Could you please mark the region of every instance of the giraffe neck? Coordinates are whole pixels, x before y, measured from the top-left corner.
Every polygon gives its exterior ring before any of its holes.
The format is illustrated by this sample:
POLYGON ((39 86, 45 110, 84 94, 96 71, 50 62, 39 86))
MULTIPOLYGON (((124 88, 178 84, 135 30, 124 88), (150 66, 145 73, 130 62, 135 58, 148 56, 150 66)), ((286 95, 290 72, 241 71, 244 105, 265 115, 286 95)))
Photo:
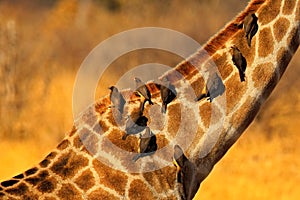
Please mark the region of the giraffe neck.
MULTIPOLYGON (((194 184, 198 187, 202 181, 252 121, 263 103, 278 82, 299 44, 299 28, 300 24, 299 1, 281 0, 253 0, 241 14, 216 35, 200 50, 176 67, 177 73, 170 71, 164 75, 175 85, 178 95, 176 99, 168 105, 167 115, 161 114, 160 107, 161 102, 158 88, 152 83, 148 83, 152 96, 153 106, 147 105, 144 111, 146 116, 150 119, 149 127, 157 137, 157 144, 159 148, 154 155, 140 159, 136 162, 131 162, 132 158, 138 150, 139 137, 129 136, 124 142, 121 138, 124 133, 125 117, 117 122, 114 117, 114 112, 109 108, 110 102, 107 96, 101 99, 82 113, 75 123, 74 127, 62 142, 42 161, 35 167, 0 184, 0 198, 7 199, 72 199, 96 199, 100 198, 117 199, 140 199, 145 196, 151 199, 177 199, 182 197, 180 186, 176 178, 176 168, 172 165, 173 146, 177 144, 183 147, 185 155, 201 172, 199 178, 194 184), (258 30, 251 41, 251 47, 248 46, 244 31, 237 26, 252 12, 258 17, 258 30), (238 70, 233 63, 231 50, 231 46, 236 46, 246 60, 247 64, 244 83, 240 81, 238 70), (195 103, 195 96, 200 95, 204 88, 210 85, 209 79, 215 80, 212 85, 216 84, 218 93, 210 93, 215 95, 211 102, 204 100, 195 103)), ((129 90, 123 92, 127 102, 125 106, 124 115, 129 114, 139 109, 140 99, 136 97, 131 97, 129 90)))

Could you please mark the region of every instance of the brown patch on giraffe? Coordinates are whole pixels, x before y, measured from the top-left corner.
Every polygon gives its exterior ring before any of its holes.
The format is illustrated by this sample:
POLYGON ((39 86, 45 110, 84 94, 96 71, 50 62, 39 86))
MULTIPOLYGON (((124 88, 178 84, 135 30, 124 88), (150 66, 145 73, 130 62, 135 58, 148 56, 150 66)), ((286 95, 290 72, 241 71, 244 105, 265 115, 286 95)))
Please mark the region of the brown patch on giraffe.
POLYGON ((290 25, 290 24, 289 20, 283 17, 279 18, 274 24, 273 27, 273 31, 275 38, 278 41, 276 42, 280 42, 282 39, 286 34, 287 30, 290 25))
POLYGON ((99 200, 99 198, 106 200, 118 199, 117 197, 104 190, 100 188, 98 188, 98 189, 92 192, 88 195, 88 200, 99 200))
POLYGON ((81 118, 83 122, 90 126, 91 127, 93 127, 95 123, 96 123, 98 118, 96 114, 95 108, 94 106, 90 106, 83 114, 81 118))
POLYGON ((137 180, 133 180, 130 185, 129 194, 128 192, 129 199, 142 200, 144 200, 146 196, 147 198, 147 199, 151 200, 151 199, 155 200, 158 198, 154 196, 153 195, 153 194, 149 188, 145 184, 145 183, 138 179, 137 180))
POLYGON ((12 180, 9 180, 1 182, 1 186, 5 187, 9 187, 14 185, 20 181, 18 180, 10 179, 12 180))
POLYGON ((24 177, 24 175, 22 173, 13 177, 15 179, 23 179, 24 177))
POLYGON ((213 56, 213 59, 215 63, 218 68, 218 72, 219 71, 222 78, 224 80, 232 73, 233 69, 232 65, 229 64, 227 59, 227 55, 228 54, 224 53, 221 55, 217 54, 213 56))
POLYGON ((172 194, 169 196, 164 198, 160 198, 160 200, 177 200, 178 198, 174 195, 176 194, 172 194))
POLYGON ((271 29, 269 28, 265 28, 260 31, 258 43, 258 56, 263 57, 265 57, 272 53, 274 49, 274 39, 272 35, 271 29))
POLYGON ((108 131, 109 130, 109 126, 103 121, 101 119, 98 124, 97 122, 97 124, 93 129, 96 133, 101 134, 108 131))
POLYGON ((86 192, 89 189, 95 185, 95 180, 93 174, 90 170, 88 170, 84 171, 78 178, 76 178, 75 182, 79 188, 86 192))
POLYGON ((70 147, 70 143, 68 139, 64 139, 57 147, 58 150, 63 150, 67 148, 69 145, 70 147))
MULTIPOLYGON (((197 78, 197 80, 191 83, 191 87, 192 87, 195 93, 195 94, 197 97, 201 95, 203 90, 205 87, 205 82, 203 78, 203 76, 202 78, 201 76, 197 78)), ((198 71, 197 73, 199 73, 198 71)))
POLYGON ((6 189, 5 191, 9 194, 19 196, 26 194, 28 191, 28 187, 23 183, 21 183, 15 187, 6 189))
MULTIPOLYGON (((299 45, 300 41, 300 28, 294 28, 291 32, 291 33, 288 38, 287 41, 287 43, 290 49, 291 53, 295 53, 299 45)), ((300 16, 300 13, 299 14, 300 16)))
POLYGON ((44 170, 42 171, 35 176, 31 176, 31 177, 25 179, 26 182, 31 184, 32 185, 36 185, 41 182, 45 180, 48 176, 49 178, 49 173, 46 171, 44 170))
POLYGON ((63 184, 61 188, 58 192, 57 197, 58 195, 59 199, 64 200, 71 200, 69 199, 76 200, 83 200, 83 198, 81 196, 80 190, 79 192, 72 184, 66 183, 68 184, 63 184))
POLYGON ((39 163, 40 167, 44 168, 48 166, 51 162, 52 159, 56 157, 55 156, 58 154, 56 152, 52 152, 48 154, 44 160, 43 160, 39 163))
POLYGON ((189 74, 184 78, 187 80, 191 80, 193 77, 198 76, 199 72, 197 69, 194 69, 194 71, 191 71, 190 74, 189 74))
POLYGON ((37 188, 40 192, 45 193, 50 193, 54 191, 57 185, 57 180, 56 182, 55 178, 51 177, 41 182, 37 185, 37 188))
POLYGON ((274 71, 274 67, 272 63, 270 62, 262 64, 257 65, 257 66, 253 72, 252 76, 254 83, 254 87, 260 89, 262 89, 270 80, 270 79, 273 75, 274 71))
POLYGON ((176 137, 177 131, 179 130, 181 118, 181 107, 179 103, 175 103, 173 104, 168 106, 168 113, 167 113, 169 118, 168 121, 167 126, 168 124, 167 131, 170 137, 176 137))
POLYGON ((83 140, 82 141, 83 144, 89 152, 89 154, 95 155, 98 151, 98 146, 99 140, 98 136, 92 133, 89 136, 83 140))
POLYGON ((76 126, 75 128, 74 124, 69 134, 69 137, 72 137, 77 131, 76 126))
POLYGON ((282 1, 280 0, 273 0, 261 8, 260 12, 258 14, 258 18, 259 22, 263 25, 267 24, 274 20, 275 17, 279 15, 280 11, 280 9, 282 1))
POLYGON ((43 168, 47 167, 51 162, 50 160, 45 159, 39 163, 40 167, 43 168))
MULTIPOLYGON (((243 82, 243 83, 240 82, 239 75, 237 72, 236 74, 229 79, 226 83, 226 104, 226 112, 227 114, 231 112, 234 107, 238 104, 243 95, 247 89, 247 84, 243 82)), ((247 78, 246 81, 247 83, 247 78)))
POLYGON ((246 101, 239 109, 239 110, 234 113, 232 117, 232 121, 231 124, 232 124, 234 128, 239 128, 240 124, 243 124, 247 115, 247 114, 252 107, 251 105, 254 103, 255 99, 252 97, 248 96, 246 101))
POLYGON ((73 140, 73 145, 74 147, 79 149, 80 148, 84 145, 83 144, 80 137, 77 135, 73 140))
POLYGON ((187 152, 190 152, 196 149, 199 144, 199 141, 201 141, 201 139, 204 134, 204 132, 200 126, 198 126, 198 129, 196 134, 192 142, 189 146, 187 150, 187 152))
MULTIPOLYGON (((109 141, 121 149, 126 151, 129 152, 137 152, 138 145, 138 141, 137 137, 129 135, 126 139, 127 140, 122 140, 122 136, 126 133, 124 132, 114 128, 106 138, 109 140, 104 140, 104 142, 102 144, 102 148, 105 149, 111 149, 109 141)), ((143 133, 142 131, 141 133, 143 133)), ((115 153, 117 153, 116 151, 115 153)))
POLYGON ((62 154, 58 159, 52 166, 50 169, 55 173, 61 176, 63 178, 61 179, 71 178, 76 174, 78 170, 79 170, 88 164, 88 159, 80 155, 77 155, 74 151, 70 151, 70 152, 62 154))
POLYGON ((35 174, 38 170, 38 168, 36 167, 32 167, 34 168, 29 169, 26 171, 25 172, 25 176, 29 176, 35 174))
POLYGON ((156 135, 158 150, 165 147, 170 144, 169 140, 165 138, 165 135, 163 134, 156 134, 156 135))
POLYGON ((44 200, 58 200, 56 198, 52 197, 45 197, 44 200))
MULTIPOLYGON (((300 9, 297 9, 296 8, 295 19, 295 20, 299 22, 300 20, 300 9)), ((297 7, 299 8, 300 4, 299 1, 297 7)))
POLYGON ((180 74, 180 75, 184 77, 188 77, 190 73, 194 72, 197 69, 194 67, 198 65, 193 66, 195 65, 191 64, 192 62, 193 61, 189 61, 187 62, 181 63, 183 64, 179 67, 177 68, 176 66, 176 72, 180 74))
POLYGON ((114 188, 120 195, 124 195, 125 193, 125 189, 127 182, 128 177, 122 172, 121 172, 110 167, 97 160, 94 160, 93 162, 93 166, 95 170, 98 174, 100 179, 101 184, 109 188, 114 188))
POLYGON ((211 116, 211 103, 207 101, 204 101, 206 102, 199 107, 199 108, 201 120, 206 128, 208 128, 210 124, 211 116))
POLYGON ((107 106, 110 105, 110 101, 109 96, 106 96, 106 98, 102 98, 98 101, 95 104, 95 112, 98 112, 100 115, 106 112, 108 108, 107 106))
POLYGON ((278 51, 277 55, 276 60, 277 58, 277 67, 280 77, 281 77, 286 69, 288 64, 292 57, 292 54, 287 50, 283 47, 278 51))
POLYGON ((288 15, 292 14, 294 7, 295 9, 296 1, 286 0, 284 2, 284 4, 282 12, 284 15, 288 15))
POLYGON ((169 167, 169 166, 158 170, 150 172, 147 172, 142 174, 146 181, 151 185, 152 185, 157 193, 162 193, 171 188, 174 188, 175 186, 176 172, 176 168, 174 167, 169 167))

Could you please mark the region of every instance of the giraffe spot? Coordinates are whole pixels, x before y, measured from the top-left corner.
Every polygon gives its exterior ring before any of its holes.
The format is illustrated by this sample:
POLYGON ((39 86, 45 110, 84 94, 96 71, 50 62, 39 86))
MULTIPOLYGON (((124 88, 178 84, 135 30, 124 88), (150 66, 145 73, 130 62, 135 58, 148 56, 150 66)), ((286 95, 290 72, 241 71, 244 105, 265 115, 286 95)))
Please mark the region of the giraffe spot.
POLYGON ((25 181, 33 185, 36 185, 40 182, 44 181, 49 175, 50 174, 46 171, 41 171, 40 173, 35 176, 30 177, 25 179, 25 181))
POLYGON ((130 185, 129 194, 128 192, 129 199, 142 200, 144 200, 146 196, 148 200, 152 200, 151 199, 155 200, 158 198, 154 196, 153 195, 151 191, 144 182, 138 179, 134 180, 133 180, 130 185))
POLYGON ((259 36, 258 53, 259 56, 261 57, 265 57, 272 53, 274 49, 274 39, 272 35, 271 30, 270 28, 265 28, 261 30, 259 36))
POLYGON ((79 136, 77 135, 73 140, 73 145, 74 147, 79 149, 79 148, 83 146, 83 144, 79 136))
POLYGON ((180 124, 181 118, 181 111, 180 113, 181 107, 179 103, 174 103, 176 104, 169 105, 168 108, 168 119, 167 128, 168 136, 172 138, 175 138, 177 132, 178 132, 180 124))
POLYGON ((14 185, 19 182, 19 180, 15 180, 11 179, 13 180, 9 180, 1 182, 1 185, 4 187, 9 187, 14 185))
MULTIPOLYGON (((226 81, 225 86, 226 84, 226 109, 227 113, 230 113, 234 107, 238 104, 245 93, 245 92, 247 89, 247 84, 244 82, 241 83, 240 80, 239 75, 238 73, 234 73, 236 74, 230 78, 230 79, 226 81)), ((247 81, 247 76, 246 78, 246 83, 247 81)))
POLYGON ((282 39, 286 34, 287 30, 290 25, 290 24, 289 20, 283 17, 279 18, 274 24, 273 27, 273 31, 275 38, 278 41, 276 42, 280 42, 282 39))
POLYGON ((257 65, 253 72, 252 77, 253 82, 254 80, 254 87, 259 89, 263 89, 268 82, 269 82, 271 77, 273 76, 274 70, 274 65, 270 62, 266 63, 257 65))
POLYGON ((277 66, 279 74, 280 78, 281 77, 286 69, 288 64, 292 57, 292 54, 287 50, 283 47, 278 51, 277 56, 277 66))
POLYGON ((223 80, 227 78, 232 72, 233 70, 232 65, 228 64, 227 58, 227 54, 225 53, 221 54, 223 55, 218 55, 218 54, 213 57, 213 59, 215 63, 218 68, 218 70, 223 80))
POLYGON ((206 128, 208 128, 210 124, 211 116, 211 105, 210 103, 206 101, 206 102, 199 107, 200 114, 201 120, 205 127, 206 128))
POLYGON ((56 152, 52 152, 48 154, 44 160, 43 160, 39 163, 42 168, 46 168, 51 162, 52 158, 53 160, 57 154, 56 152))
POLYGON ((67 148, 69 145, 70 147, 70 141, 69 143, 68 139, 64 139, 57 147, 58 150, 63 150, 67 148))
POLYGON ((35 174, 38 170, 38 169, 39 168, 35 167, 30 169, 26 171, 25 170, 25 175, 28 176, 35 174))
POLYGON ((84 171, 78 178, 76 178, 75 182, 78 186, 81 189, 85 191, 86 191, 95 185, 95 180, 93 175, 91 171, 89 170, 84 171))
POLYGON ((71 200, 69 199, 76 200, 83 200, 83 198, 81 198, 81 193, 72 185, 68 183, 67 184, 63 184, 61 188, 58 192, 57 197, 58 195, 59 199, 64 200, 71 200))
POLYGON ((157 146, 158 144, 159 149, 163 148, 170 144, 170 142, 166 139, 164 134, 156 134, 157 142, 157 146))
POLYGON ((267 24, 274 20, 279 14, 280 13, 280 9, 282 1, 280 0, 273 0, 272 3, 269 3, 265 5, 261 8, 261 12, 259 13, 258 14, 258 19, 259 21, 262 25, 267 24))
MULTIPOLYGON (((287 40, 287 45, 290 49, 291 53, 295 53, 299 45, 300 41, 300 29, 294 28, 291 32, 287 40)), ((299 19, 300 21, 300 18, 299 19)))
POLYGON ((7 189, 8 190, 4 190, 9 194, 19 196, 23 195, 28 192, 28 187, 23 183, 21 183, 15 187, 7 189))
MULTIPOLYGON (((120 138, 126 133, 122 131, 114 128, 106 138, 109 140, 104 140, 104 141, 102 145, 102 149, 106 149, 107 150, 111 149, 111 143, 123 150, 127 151, 128 152, 136 152, 137 150, 138 145, 138 141, 136 137, 134 136, 128 136, 125 141, 120 138)), ((114 155, 119 157, 119 158, 123 159, 125 158, 121 158, 121 155, 117 155, 115 154, 114 155)), ((118 152, 114 152, 116 153, 118 152)))
POLYGON ((195 69, 197 71, 195 67, 196 66, 194 63, 192 64, 193 61, 189 60, 189 61, 183 63, 182 62, 180 66, 176 67, 177 74, 178 72, 181 76, 186 77, 190 76, 188 75, 194 72, 195 69))
POLYGON ((54 178, 50 178, 48 179, 47 179, 41 182, 37 185, 37 188, 40 192, 45 193, 51 193, 56 188, 57 182, 54 178))
POLYGON ((94 128, 93 127, 93 131, 94 131, 99 134, 101 134, 108 131, 109 129, 109 127, 104 121, 100 120, 99 123, 98 122, 94 128))
POLYGON ((163 193, 167 191, 171 188, 175 187, 174 182, 175 184, 176 174, 176 169, 177 168, 168 166, 163 168, 162 169, 150 172, 143 173, 143 176, 148 183, 153 186, 156 192, 159 193, 163 193))
MULTIPOLYGON (((192 87, 194 91, 196 96, 200 96, 201 95, 203 90, 205 87, 205 82, 203 78, 204 77, 202 77, 198 75, 196 76, 198 76, 197 80, 191 83, 191 87, 192 87)), ((199 73, 198 70, 197 73, 199 73)))
POLYGON ((31 194, 27 195, 23 195, 22 197, 22 200, 38 200, 39 198, 39 196, 35 194, 31 194))
POLYGON ((71 151, 67 153, 61 155, 58 159, 52 166, 50 169, 55 173, 58 175, 59 175, 64 179, 73 177, 77 172, 79 170, 84 167, 88 165, 88 159, 80 155, 77 155, 75 152, 71 151))
POLYGON ((89 152, 90 154, 95 155, 98 151, 98 144, 99 140, 98 136, 92 133, 93 134, 91 134, 86 138, 83 140, 82 141, 82 142, 89 152))
MULTIPOLYGON (((295 18, 296 21, 300 21, 300 9, 296 9, 295 18)), ((299 1, 297 6, 299 8, 300 5, 299 4, 300 4, 299 1)))
POLYGON ((104 190, 100 188, 92 192, 88 195, 88 200, 99 200, 100 196, 102 198, 100 199, 107 200, 118 199, 117 197, 104 190))
POLYGON ((81 119, 83 122, 91 127, 93 127, 95 123, 96 123, 98 118, 97 117, 94 106, 90 106, 84 113, 81 118, 81 119))
MULTIPOLYGON (((252 97, 249 96, 245 102, 238 110, 238 111, 233 114, 231 122, 230 122, 234 128, 239 129, 235 131, 239 132, 237 133, 242 133, 248 126, 252 121, 258 112, 259 111, 260 103, 259 101, 256 101, 256 99, 252 97)), ((235 140, 234 137, 233 140, 235 140)))
POLYGON ((75 128, 74 124, 69 134, 69 137, 72 137, 77 131, 76 126, 75 128))
POLYGON ((44 168, 48 166, 51 162, 47 159, 45 159, 43 160, 38 164, 43 168, 44 168))
POLYGON ((49 153, 46 157, 46 159, 51 160, 55 158, 57 154, 56 152, 53 152, 49 153))
POLYGON ((58 200, 54 197, 45 197, 44 200, 58 200))
POLYGON ((124 173, 109 167, 110 166, 108 166, 97 160, 94 160, 93 162, 93 166, 95 170, 98 174, 100 179, 101 184, 102 184, 107 187, 112 188, 114 188, 120 195, 124 195, 125 193, 125 189, 127 182, 128 177, 124 173))
POLYGON ((284 15, 288 15, 292 14, 294 7, 295 9, 296 1, 286 0, 284 2, 283 10, 282 11, 284 15))
POLYGON ((17 179, 21 179, 25 177, 24 176, 23 174, 20 174, 13 177, 13 178, 17 179))

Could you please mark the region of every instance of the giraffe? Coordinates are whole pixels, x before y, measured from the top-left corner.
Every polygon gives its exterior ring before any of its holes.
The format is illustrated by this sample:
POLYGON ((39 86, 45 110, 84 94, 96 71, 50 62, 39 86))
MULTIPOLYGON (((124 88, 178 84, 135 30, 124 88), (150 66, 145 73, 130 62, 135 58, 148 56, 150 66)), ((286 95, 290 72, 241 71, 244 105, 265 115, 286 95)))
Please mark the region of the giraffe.
MULTIPOLYGON (((194 196, 185 197, 181 190, 181 185, 176 181, 177 169, 171 164, 174 144, 183 147, 184 153, 189 160, 201 172, 195 184, 197 188, 212 170, 214 165, 219 161, 252 121, 263 103, 269 95, 280 79, 299 44, 300 27, 300 0, 252 0, 244 11, 240 14, 222 30, 210 39, 204 47, 176 66, 177 73, 173 70, 164 74, 176 88, 178 97, 169 104, 166 114, 162 114, 159 106, 161 102, 159 88, 152 82, 148 83, 154 105, 146 105, 144 113, 150 120, 149 126, 156 136, 158 148, 166 150, 160 154, 157 150, 153 155, 141 158, 135 163, 129 162, 138 148, 138 137, 130 136, 124 142, 121 138, 124 133, 122 128, 124 121, 120 123, 115 121, 112 110, 107 108, 111 105, 109 96, 105 96, 89 107, 75 120, 73 128, 63 141, 36 166, 0 184, 0 199, 149 199, 178 199, 185 198, 190 199, 194 196), (215 63, 219 72, 216 76, 221 80, 222 92, 209 101, 201 100, 195 103, 195 97, 188 92, 190 84, 196 96, 201 95, 201 91, 206 87, 208 81, 201 75, 200 70, 210 67, 211 60, 215 63), (257 16, 258 30, 251 40, 250 48, 244 31, 239 26, 248 15, 253 13, 257 16), (237 47, 247 62, 245 74, 245 81, 241 82, 239 72, 232 61, 232 54, 230 50, 233 46, 237 47), (185 140, 192 130, 196 130, 190 144, 185 144, 185 140), (222 126, 209 133, 209 128, 218 123, 222 119, 222 126), (124 154, 112 152, 116 147, 129 153, 124 154), (214 138, 216 142, 208 149, 210 138, 214 138), (224 94, 227 98, 225 103, 219 100, 224 94), (205 50, 211 57, 203 56, 205 50), (196 117, 198 124, 191 124, 196 117)), ((140 98, 131 95, 131 90, 121 91, 126 98, 125 113, 131 113, 139 109, 140 98)))

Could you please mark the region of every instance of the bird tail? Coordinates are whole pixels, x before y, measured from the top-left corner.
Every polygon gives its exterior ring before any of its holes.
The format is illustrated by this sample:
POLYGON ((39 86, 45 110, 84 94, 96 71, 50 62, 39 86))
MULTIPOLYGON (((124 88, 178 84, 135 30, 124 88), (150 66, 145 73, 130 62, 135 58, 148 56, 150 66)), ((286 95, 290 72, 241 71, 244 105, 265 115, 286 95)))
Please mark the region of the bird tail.
POLYGON ((239 74, 241 82, 244 82, 245 80, 245 74, 243 72, 239 72, 239 74))
POLYGON ((122 140, 126 140, 126 139, 128 135, 126 133, 122 136, 122 140))
POLYGON ((154 105, 154 103, 150 100, 152 99, 148 99, 148 101, 150 105, 154 105))
POLYGON ((161 108, 161 112, 164 113, 166 113, 167 108, 167 104, 165 103, 163 103, 161 108))
POLYGON ((136 154, 138 155, 136 155, 131 159, 135 162, 141 157, 140 154, 136 154))
POLYGON ((195 101, 199 101, 204 98, 207 97, 208 97, 208 95, 204 93, 205 94, 202 94, 198 97, 195 98, 195 101))

